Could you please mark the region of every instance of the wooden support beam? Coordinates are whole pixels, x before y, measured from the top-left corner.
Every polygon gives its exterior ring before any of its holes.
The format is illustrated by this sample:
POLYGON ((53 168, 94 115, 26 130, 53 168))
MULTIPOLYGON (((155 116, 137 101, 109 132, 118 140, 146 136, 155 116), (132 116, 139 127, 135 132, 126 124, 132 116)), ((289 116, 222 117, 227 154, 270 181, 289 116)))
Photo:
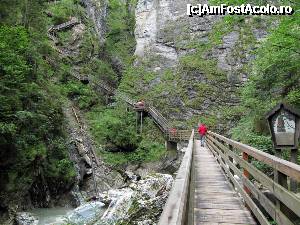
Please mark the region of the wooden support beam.
MULTIPOLYGON (((298 182, 294 179, 291 178, 290 183, 290 190, 295 193, 297 193, 298 189, 298 182)), ((298 153, 298 149, 291 149, 291 156, 290 161, 297 164, 298 153)))
MULTIPOLYGON (((245 168, 243 168, 243 174, 248 180, 250 176, 250 175, 247 169, 245 168)), ((243 160, 246 160, 244 161, 249 162, 249 155, 245 152, 243 152, 243 160)), ((252 194, 251 193, 251 192, 248 188, 247 186, 243 185, 243 188, 248 195, 252 194)))
POLYGON ((166 149, 169 151, 177 151, 177 143, 176 142, 167 140, 165 143, 166 143, 165 146, 166 144, 166 149))

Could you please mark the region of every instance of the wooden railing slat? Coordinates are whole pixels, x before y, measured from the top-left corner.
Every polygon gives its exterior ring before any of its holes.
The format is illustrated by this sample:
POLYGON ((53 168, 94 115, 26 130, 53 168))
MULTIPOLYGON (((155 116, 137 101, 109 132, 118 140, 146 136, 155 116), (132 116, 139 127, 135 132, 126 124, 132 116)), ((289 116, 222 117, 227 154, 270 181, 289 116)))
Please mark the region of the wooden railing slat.
MULTIPOLYGON (((236 161, 242 168, 246 168, 253 177, 259 182, 273 193, 275 197, 279 199, 284 204, 297 215, 300 217, 300 199, 294 194, 275 182, 270 178, 262 172, 256 168, 250 163, 244 160, 239 156, 224 145, 211 135, 209 133, 208 138, 208 144, 216 147, 214 148, 220 148, 236 161)), ((276 221, 285 221, 288 225, 290 223, 286 216, 276 208, 272 209, 276 212, 275 217, 276 221)), ((238 172, 236 166, 232 167, 233 164, 227 159, 227 164, 237 173, 241 173, 241 171, 238 172)), ((252 190, 253 188, 249 183, 244 176, 242 176, 244 183, 248 188, 252 190)), ((269 202, 269 204, 264 204, 272 208, 274 204, 269 202)), ((274 216, 274 211, 269 214, 274 216)), ((222 153, 225 158, 225 154, 222 153)), ((223 141, 224 139, 219 138, 223 141)))
POLYGON ((218 138, 235 147, 242 152, 245 152, 261 162, 262 162, 270 166, 291 177, 300 182, 300 165, 295 164, 285 160, 279 158, 264 152, 252 147, 235 141, 227 138, 218 134, 211 132, 208 133, 218 138))
POLYGON ((251 209, 251 210, 262 225, 270 225, 269 221, 268 220, 263 214, 248 194, 244 189, 234 177, 230 172, 229 168, 226 165, 222 160, 223 157, 225 160, 225 161, 229 162, 229 160, 227 161, 224 154, 213 144, 211 140, 208 140, 208 142, 213 150, 217 152, 217 157, 219 160, 221 166, 227 175, 233 183, 236 188, 237 188, 239 193, 243 196, 243 198, 247 204, 251 209))
MULTIPOLYGON (((225 158, 226 162, 226 163, 229 167, 229 168, 233 170, 236 175, 241 179, 243 183, 250 191, 270 215, 273 219, 281 223, 278 224, 290 225, 294 225, 293 224, 282 212, 278 211, 273 203, 256 187, 255 186, 247 177, 243 175, 242 171, 240 171, 227 157, 226 159, 226 155, 220 152, 219 153, 225 158)), ((217 141, 209 137, 208 140, 209 145, 213 146, 216 151, 216 148, 218 152, 217 146, 213 145, 213 141, 217 141)), ((238 159, 238 161, 242 160, 242 159, 236 156, 235 158, 236 162, 238 159)), ((226 150, 230 151, 229 149, 226 150)), ((230 153, 234 154, 233 152, 230 153)))

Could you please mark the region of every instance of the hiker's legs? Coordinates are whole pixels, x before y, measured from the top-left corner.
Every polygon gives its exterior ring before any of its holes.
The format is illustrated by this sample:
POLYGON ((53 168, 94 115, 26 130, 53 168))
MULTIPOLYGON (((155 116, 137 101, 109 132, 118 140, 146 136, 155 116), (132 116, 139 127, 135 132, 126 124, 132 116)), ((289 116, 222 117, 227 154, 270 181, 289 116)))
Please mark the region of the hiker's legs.
POLYGON ((204 146, 204 142, 205 136, 204 135, 200 135, 200 140, 201 146, 204 146))

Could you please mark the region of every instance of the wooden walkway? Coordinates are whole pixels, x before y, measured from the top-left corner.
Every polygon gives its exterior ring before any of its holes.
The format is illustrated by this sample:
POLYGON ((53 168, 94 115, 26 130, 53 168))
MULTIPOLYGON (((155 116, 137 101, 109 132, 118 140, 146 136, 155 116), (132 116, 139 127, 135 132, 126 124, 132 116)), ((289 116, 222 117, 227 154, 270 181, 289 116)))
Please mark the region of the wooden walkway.
POLYGON ((130 98, 127 94, 116 89, 111 86, 103 81, 99 80, 95 81, 87 75, 80 75, 73 72, 72 75, 75 78, 81 81, 86 80, 97 90, 104 90, 106 94, 113 95, 121 100, 125 102, 132 107, 136 111, 140 113, 144 113, 152 118, 156 125, 157 125, 164 135, 166 140, 174 142, 180 142, 189 140, 191 134, 191 130, 187 130, 175 129, 171 126, 166 118, 154 107, 147 103, 146 103, 144 107, 136 107, 134 100, 130 98))
POLYGON ((194 188, 195 186, 194 195, 194 225, 213 225, 220 224, 224 225, 226 224, 230 225, 237 224, 257 224, 253 218, 249 210, 245 207, 235 191, 229 183, 219 165, 210 150, 205 147, 200 147, 200 141, 195 141, 194 164, 194 188))

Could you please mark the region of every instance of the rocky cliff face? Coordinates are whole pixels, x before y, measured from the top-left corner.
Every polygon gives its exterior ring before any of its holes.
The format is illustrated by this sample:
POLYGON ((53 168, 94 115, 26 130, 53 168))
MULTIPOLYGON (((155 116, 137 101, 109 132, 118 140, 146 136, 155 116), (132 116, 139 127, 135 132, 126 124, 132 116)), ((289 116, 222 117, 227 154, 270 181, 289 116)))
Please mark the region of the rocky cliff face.
MULTIPOLYGON (((190 125, 195 125, 200 120, 217 129, 224 132, 234 125, 231 108, 239 104, 237 89, 247 78, 245 67, 253 57, 250 52, 255 46, 266 34, 266 28, 261 25, 257 27, 253 25, 255 18, 241 18, 241 22, 236 19, 227 26, 222 16, 187 17, 186 12, 186 4, 191 1, 179 0, 139 0, 136 9, 136 26, 135 33, 137 45, 135 53, 138 57, 136 61, 136 66, 141 66, 147 71, 152 73, 153 78, 146 78, 141 82, 136 82, 136 89, 142 89, 140 95, 150 100, 160 98, 154 103, 173 120, 177 120, 177 125, 184 124, 189 120, 190 125), (171 71, 172 75, 166 76, 171 71)), ((206 0, 196 1, 201 4, 208 3, 206 0)))
POLYGON ((177 65, 179 56, 186 51, 176 47, 176 42, 178 42, 178 35, 182 34, 182 30, 186 24, 185 12, 187 1, 171 1, 165 0, 161 1, 155 0, 139 0, 136 9, 136 27, 135 31, 136 41, 137 42, 135 54, 140 57, 147 57, 155 55, 159 56, 165 60, 160 64, 156 64, 156 71, 163 69, 172 67, 177 65))
POLYGON ((96 31, 99 38, 100 44, 103 44, 105 40, 106 27, 107 7, 107 1, 105 0, 81 0, 81 2, 84 6, 86 9, 87 14, 90 19, 94 22, 95 28, 96 31))

